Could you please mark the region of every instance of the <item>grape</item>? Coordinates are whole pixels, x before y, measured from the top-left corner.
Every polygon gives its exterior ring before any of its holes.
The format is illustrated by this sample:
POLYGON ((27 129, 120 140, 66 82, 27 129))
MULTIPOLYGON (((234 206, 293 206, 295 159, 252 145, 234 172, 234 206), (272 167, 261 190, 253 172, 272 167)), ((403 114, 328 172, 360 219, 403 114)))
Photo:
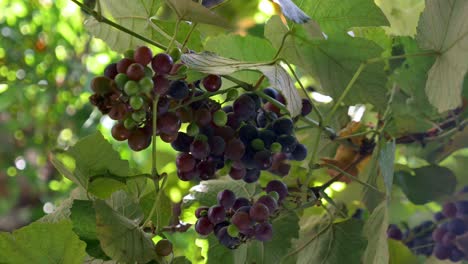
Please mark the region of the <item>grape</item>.
POLYGON ((250 144, 250 145, 254 150, 259 151, 263 150, 265 149, 265 145, 263 141, 264 140, 258 139, 260 138, 255 138, 257 139, 252 140, 250 144))
POLYGON ((123 124, 124 123, 116 123, 112 128, 111 133, 114 139, 121 141, 127 140, 130 135, 130 131, 125 128, 123 124))
POLYGON ((257 113, 256 120, 257 127, 263 128, 263 127, 267 126, 268 122, 268 119, 265 112, 263 111, 261 111, 257 113))
POLYGON ((190 151, 193 156, 194 157, 201 160, 206 158, 209 156, 210 152, 210 148, 208 143, 204 141, 198 140, 194 140, 190 146, 190 151))
POLYGON ((256 94, 254 93, 250 92, 245 94, 250 97, 255 103, 255 111, 256 111, 260 109, 262 104, 261 98, 256 94))
POLYGON ((134 55, 134 51, 135 52, 133 49, 129 49, 125 51, 123 55, 124 55, 125 58, 133 59, 134 55))
POLYGON ((128 144, 131 149, 135 151, 140 151, 147 148, 151 143, 151 135, 149 135, 142 129, 138 129, 133 131, 132 131, 129 137, 128 138, 128 144))
POLYGON ((166 239, 161 239, 163 240, 158 241, 155 247, 156 254, 160 256, 167 256, 171 254, 173 250, 173 246, 171 242, 170 241, 166 239))
POLYGON ((265 88, 263 91, 265 94, 272 98, 277 98, 275 97, 279 94, 278 93, 274 88, 268 87, 269 88, 265 88))
POLYGON ((218 193, 217 197, 218 203, 226 209, 230 209, 233 205, 235 202, 236 198, 235 194, 231 191, 226 189, 218 193))
POLYGON ((195 225, 195 231, 201 235, 208 235, 213 231, 214 227, 210 220, 209 220, 207 216, 206 216, 198 219, 195 225))
POLYGON ((286 100, 284 96, 279 92, 278 92, 275 98, 275 99, 284 105, 286 104, 286 100))
POLYGON ((221 110, 217 110, 213 115, 213 122, 218 126, 224 126, 227 122, 227 114, 223 111, 221 110))
POLYGON ((225 158, 232 160, 240 160, 244 154, 245 152, 245 147, 243 143, 238 139, 231 139, 227 144, 226 146, 224 156, 225 154, 225 158))
POLYGON ((149 77, 143 77, 138 83, 140 87, 142 92, 146 94, 149 94, 153 89, 154 85, 153 80, 149 77))
POLYGON ((169 53, 169 54, 173 59, 173 61, 178 61, 180 58, 182 53, 180 48, 177 47, 173 47, 169 53))
POLYGON ((257 129, 255 126, 246 124, 248 125, 246 125, 242 126, 239 131, 239 137, 241 141, 245 144, 247 144, 251 141, 258 137, 258 134, 257 129))
POLYGON ((118 73, 115 77, 115 82, 117 86, 120 90, 123 90, 125 85, 128 80, 128 78, 126 74, 122 73, 118 73))
POLYGON ((272 213, 276 211, 278 207, 277 201, 271 196, 269 195, 262 195, 257 201, 257 203, 260 203, 264 205, 268 208, 269 212, 272 213))
MULTIPOLYGON (((186 123, 191 122, 193 118, 192 115, 192 111, 189 109, 185 107, 181 107, 181 108, 176 109, 176 114, 178 118, 179 118, 182 123, 186 123)), ((198 127, 196 127, 197 131, 198 133, 198 127)), ((188 129, 187 130, 188 132, 188 129)))
POLYGON ((280 114, 280 109, 276 106, 270 102, 268 102, 264 104, 263 109, 273 113, 280 114))
POLYGON ((224 208, 223 207, 219 205, 215 205, 215 206, 210 207, 208 211, 208 217, 211 223, 212 223, 215 225, 224 221, 226 217, 226 213, 224 208))
POLYGON ((286 163, 280 163, 278 166, 277 171, 276 169, 276 174, 281 175, 279 176, 284 176, 288 175, 291 168, 291 165, 286 163))
POLYGON ((235 132, 231 127, 227 126, 221 126, 219 127, 215 127, 214 130, 214 134, 223 138, 226 142, 233 138, 235 134, 235 132))
POLYGON ((278 135, 286 134, 288 135, 292 133, 294 128, 294 126, 292 120, 288 118, 284 117, 278 119, 273 122, 273 131, 278 135))
POLYGON ((199 128, 199 132, 200 132, 199 136, 202 136, 208 140, 208 138, 214 136, 214 128, 213 130, 212 126, 206 125, 208 126, 200 126, 199 128))
POLYGON ((138 81, 144 77, 145 77, 145 73, 144 68, 141 64, 137 63, 132 63, 127 69, 126 73, 129 79, 131 80, 138 81))
POLYGON ((434 220, 438 222, 439 222, 444 219, 445 219, 445 214, 444 216, 443 212, 437 212, 434 216, 434 220))
POLYGON ((199 127, 203 127, 208 125, 211 122, 212 118, 211 113, 208 109, 202 108, 201 108, 197 110, 196 109, 194 118, 196 123, 199 127))
POLYGON ((452 248, 450 252, 449 259, 453 262, 458 262, 462 260, 465 256, 465 254, 457 248, 455 247, 453 248, 452 248))
MULTIPOLYGON (((236 199, 232 207, 232 208, 234 211, 238 211, 240 207, 248 207, 250 205, 250 201, 246 198, 244 197, 240 197, 236 199)), ((246 211, 248 213, 250 209, 246 211)))
POLYGON ((263 130, 258 131, 258 138, 262 140, 264 143, 265 148, 270 148, 272 144, 276 141, 276 135, 273 131, 265 129, 263 130))
POLYGON ((209 145, 211 150, 211 154, 214 155, 219 156, 223 155, 225 148, 226 144, 223 138, 219 136, 214 136, 209 139, 209 145))
POLYGON ((454 218, 456 219, 452 219, 448 224, 447 230, 450 232, 452 232, 456 235, 462 235, 465 231, 465 224, 463 220, 458 218, 454 218))
POLYGON ((253 168, 255 169, 246 169, 246 174, 243 179, 245 182, 250 183, 256 182, 259 179, 260 175, 260 170, 253 168))
POLYGON ((281 144, 282 148, 282 152, 288 153, 292 153, 295 149, 297 145, 297 141, 295 137, 290 135, 282 135, 277 138, 277 142, 281 144))
POLYGON ((257 166, 260 170, 265 170, 271 167, 272 163, 272 156, 270 151, 268 150, 263 150, 256 153, 255 152, 254 159, 257 166))
POLYGON ((273 191, 278 193, 279 197, 279 201, 281 201, 285 199, 288 194, 288 189, 286 185, 282 182, 278 180, 271 180, 266 186, 265 191, 268 193, 273 191))
POLYGON ((256 168, 258 167, 256 162, 254 159, 255 151, 252 147, 248 146, 247 145, 244 155, 241 160, 243 165, 247 168, 250 169, 256 168))
POLYGON ((312 111, 312 107, 313 107, 311 103, 308 99, 302 99, 302 103, 301 114, 302 116, 306 116, 312 111))
POLYGON ((447 230, 445 228, 439 227, 433 231, 432 236, 433 240, 437 242, 442 242, 442 240, 444 236, 447 232, 447 230))
POLYGON ((183 132, 178 132, 178 135, 176 140, 171 143, 172 148, 177 151, 182 152, 189 152, 190 150, 190 146, 194 139, 194 138, 190 136, 183 132))
POLYGON ((275 153, 279 153, 278 154, 281 152, 282 148, 281 144, 277 142, 275 142, 271 144, 270 150, 275 153))
POLYGON ((403 236, 403 233, 401 231, 396 225, 392 224, 388 226, 387 232, 387 236, 395 240, 402 240, 403 236))
POLYGON ((210 207, 204 206, 200 206, 202 207, 197 208, 195 212, 195 215, 197 219, 198 219, 202 217, 207 216, 209 208, 210 207))
POLYGON ((446 232, 443 237, 441 242, 443 243, 441 244, 447 247, 448 247, 452 246, 454 241, 456 237, 456 235, 454 233, 450 232, 446 232))
POLYGON ((123 58, 118 62, 116 67, 119 74, 120 73, 126 73, 128 68, 134 61, 128 58, 123 58))
POLYGON ((300 161, 304 160, 307 156, 307 148, 302 144, 297 144, 294 150, 291 154, 293 160, 300 161))
POLYGON ((232 167, 231 168, 229 174, 231 178, 235 180, 239 180, 244 178, 246 174, 246 169, 244 168, 239 169, 232 167))
POLYGON ((181 124, 180 120, 179 119, 175 113, 171 112, 166 112, 158 117, 157 120, 157 127, 159 132, 166 134, 173 134, 177 133, 180 128, 181 124))
POLYGON ((109 113, 108 114, 109 117, 114 120, 120 120, 124 119, 128 111, 127 105, 122 103, 118 103, 118 104, 113 105, 109 113))
POLYGON ((240 231, 245 230, 251 227, 252 221, 249 215, 249 213, 241 211, 239 211, 234 214, 231 219, 232 224, 236 226, 240 231))
POLYGON ((114 79, 118 73, 117 68, 117 64, 115 63, 111 63, 105 68, 104 72, 104 76, 111 79, 114 79))
POLYGON ((168 112, 169 107, 171 102, 173 102, 167 97, 160 97, 157 106, 157 114, 160 115, 164 114, 164 113, 168 112))
POLYGON ((219 233, 223 227, 228 227, 230 224, 230 222, 226 221, 222 221, 224 222, 219 223, 214 226, 214 233, 217 237, 219 233))
POLYGON ((181 153, 177 156, 176 161, 176 165, 178 169, 182 172, 188 172, 194 169, 195 167, 196 161, 194 157, 190 154, 186 153, 181 153))
POLYGON ((229 225, 227 229, 228 234, 232 237, 238 237, 239 235, 239 229, 234 225, 229 225))
POLYGON ((208 75, 202 80, 203 85, 208 92, 215 92, 220 89, 222 83, 221 79, 219 75, 208 75))
POLYGON ((167 94, 169 90, 170 82, 165 76, 161 75, 155 75, 152 80, 153 80, 154 85, 153 86, 153 91, 157 94, 161 95, 165 95, 167 94))
POLYGON ((468 200, 461 200, 456 202, 457 213, 460 217, 467 216, 468 214, 468 200))
POLYGON ((235 237, 231 237, 228 233, 227 228, 229 227, 222 227, 218 233, 217 232, 217 237, 220 243, 230 249, 234 249, 238 247, 239 246, 241 242, 240 242, 239 238, 235 237))
POLYGON ((255 118, 256 114, 256 104, 254 100, 249 96, 245 94, 244 94, 240 96, 234 101, 233 106, 234 112, 238 120, 243 121, 244 121, 255 118))
POLYGON ((182 172, 179 170, 178 169, 177 174, 180 180, 185 181, 189 181, 200 176, 199 170, 195 169, 194 170, 186 172, 182 172))
POLYGON ((159 53, 152 58, 151 65, 154 71, 160 74, 165 74, 169 73, 172 68, 173 64, 173 60, 168 54, 164 53, 159 53))
POLYGON ((124 90, 127 95, 134 95, 138 93, 139 89, 138 83, 134 81, 127 81, 124 86, 124 90))
POLYGON ((200 175, 199 174, 200 179, 204 180, 208 180, 212 178, 215 173, 216 167, 214 162, 207 160, 209 161, 201 161, 197 166, 197 170, 199 171, 200 175))
POLYGON ((436 244, 434 248, 434 253, 435 257, 441 260, 444 260, 448 258, 450 254, 450 248, 448 248, 440 244, 436 244))
POLYGON ((100 77, 95 77, 91 82, 91 88, 95 93, 100 95, 104 95, 112 91, 112 80, 107 77, 103 76, 98 76, 100 77))
POLYGON ((257 224, 254 229, 255 231, 255 238, 260 241, 268 241, 272 239, 273 234, 272 225, 269 223, 265 222, 263 223, 257 224))
POLYGON ((232 129, 236 129, 240 127, 241 122, 237 117, 235 114, 235 113, 232 112, 227 114, 227 121, 226 125, 232 128, 232 129))
POLYGON ((455 217, 457 213, 457 208, 455 204, 456 203, 449 202, 444 204, 443 207, 442 211, 445 216, 451 218, 455 217))
POLYGON ((140 46, 135 50, 133 58, 135 62, 139 63, 142 65, 146 65, 150 63, 152 59, 153 55, 151 49, 145 46, 140 46))
POLYGON ((124 120, 124 124, 123 122, 125 128, 130 130, 134 128, 135 128, 136 124, 137 125, 133 119, 132 118, 128 118, 124 120))
POLYGON ((172 82, 171 83, 169 87, 168 94, 168 95, 177 100, 181 100, 188 96, 189 94, 189 90, 188 86, 186 82, 182 80, 177 80, 172 82))

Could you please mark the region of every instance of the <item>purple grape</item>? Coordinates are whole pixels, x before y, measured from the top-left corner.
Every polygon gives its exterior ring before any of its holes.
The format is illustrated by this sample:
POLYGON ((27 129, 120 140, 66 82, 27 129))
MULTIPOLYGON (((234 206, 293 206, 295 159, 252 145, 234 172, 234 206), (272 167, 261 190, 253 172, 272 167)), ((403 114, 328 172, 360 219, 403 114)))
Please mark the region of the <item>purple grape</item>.
POLYGON ((437 222, 439 222, 444 219, 445 219, 445 214, 444 216, 443 212, 437 212, 434 216, 434 220, 437 222))
POLYGON ((456 235, 454 233, 450 232, 446 232, 443 237, 442 240, 442 245, 447 246, 445 247, 449 247, 452 246, 454 241, 456 237, 456 235))
POLYGON ((256 104, 254 100, 249 96, 245 94, 243 94, 236 99, 233 104, 233 109, 236 116, 239 121, 246 121, 255 118, 256 114, 256 104))
POLYGON ((272 239, 273 233, 272 225, 269 223, 266 222, 262 223, 255 225, 254 229, 255 231, 255 238, 260 241, 268 241, 272 239))
POLYGON ((294 128, 294 125, 291 119, 286 117, 284 117, 277 119, 273 124, 273 130, 277 135, 281 135, 286 134, 288 135, 292 133, 294 128))
POLYGON ((449 218, 452 218, 456 216, 457 212, 457 208, 455 204, 455 203, 450 202, 443 204, 443 208, 442 211, 445 216, 449 218))
POLYGON ((217 198, 219 205, 223 206, 226 210, 232 208, 236 200, 236 199, 235 193, 230 190, 225 190, 221 191, 218 193, 217 198))
POLYGON ((250 125, 246 124, 248 125, 243 125, 239 130, 239 137, 242 142, 247 145, 253 140, 258 137, 258 132, 256 127, 252 125, 250 125))
POLYGON ((239 169, 232 167, 231 168, 229 174, 231 178, 235 180, 239 180, 244 178, 246 174, 246 169, 244 168, 239 169))
POLYGON ((268 208, 270 213, 272 213, 276 211, 278 207, 277 201, 272 197, 269 195, 262 195, 257 201, 257 203, 259 203, 263 204, 268 208))
POLYGON ((301 144, 297 144, 294 150, 291 154, 291 157, 293 160, 300 161, 304 160, 307 156, 307 149, 305 145, 301 144))
POLYGON ((462 260, 465 256, 465 254, 457 248, 455 247, 451 249, 449 259, 453 262, 458 262, 462 260))
POLYGON ((258 203, 253 204, 251 208, 250 209, 249 214, 250 218, 257 222, 263 222, 267 220, 270 214, 268 207, 263 204, 264 203, 260 203, 256 202, 258 203))
POLYGON ((195 229, 197 233, 198 233, 201 235, 208 235, 212 232, 214 227, 210 220, 209 221, 208 217, 202 217, 198 219, 195 225, 195 229))
POLYGON ((256 164, 256 167, 261 170, 265 170, 270 168, 272 165, 272 155, 270 151, 268 150, 263 150, 256 153, 255 154, 253 158, 256 164))
POLYGON ((274 191, 278 193, 279 197, 279 201, 281 201, 285 199, 288 194, 288 189, 286 185, 282 182, 278 180, 273 180, 269 182, 266 187, 265 190, 267 193, 272 192, 274 191))
POLYGON ((210 153, 210 147, 208 143, 204 141, 198 140, 194 140, 190 146, 190 151, 192 155, 194 158, 202 160, 208 157, 210 153))
POLYGON ((220 229, 221 230, 217 233, 217 237, 220 243, 230 249, 234 249, 238 247, 240 244, 241 243, 239 238, 235 237, 231 237, 228 233, 227 230, 228 227, 224 227, 220 229))
POLYGON ((400 228, 393 224, 390 224, 387 230, 387 236, 395 240, 402 240, 403 236, 403 234, 400 228))
POLYGON ((224 221, 226 217, 225 209, 221 206, 217 205, 209 208, 208 213, 208 217, 211 223, 215 225, 224 221))
POLYGON ((117 64, 115 63, 111 63, 105 68, 104 72, 104 76, 105 76, 113 80, 118 73, 117 68, 117 64))
MULTIPOLYGON (((236 199, 232 207, 232 209, 236 211, 240 209, 239 208, 243 207, 250 206, 250 202, 247 198, 243 197, 240 197, 236 199)), ((248 209, 247 212, 249 211, 248 209)))
POLYGON ((209 145, 211 150, 211 154, 213 155, 220 156, 224 154, 225 149, 226 145, 225 141, 222 137, 218 136, 214 136, 210 138, 209 139, 209 145))
POLYGON ((246 169, 246 174, 243 179, 245 182, 250 183, 256 182, 259 179, 260 175, 260 170, 256 169, 246 169))
POLYGON ((200 174, 199 173, 199 178, 203 180, 208 180, 212 178, 213 178, 214 175, 216 170, 216 164, 212 161, 208 160, 204 160, 199 163, 198 162, 197 169, 200 174))
POLYGON ((308 99, 302 99, 302 103, 301 114, 302 116, 306 116, 311 112, 313 107, 311 103, 308 99))
POLYGON ((442 240, 444 236, 447 232, 447 230, 445 228, 439 227, 435 229, 432 234, 432 237, 435 242, 442 242, 442 240))
POLYGON ((457 215, 458 215, 462 217, 464 216, 468 216, 468 200, 460 200, 462 201, 458 201, 455 203, 457 210, 457 215))
POLYGON ((170 55, 169 55, 165 53, 161 53, 156 55, 152 58, 151 64, 154 71, 161 74, 165 74, 169 73, 172 68, 173 64, 173 60, 170 55))
POLYGON ((227 144, 225 150, 225 158, 235 161, 241 159, 245 152, 245 147, 243 143, 238 139, 231 139, 227 144))
POLYGON ((448 226, 447 230, 450 232, 454 233, 456 235, 462 235, 465 231, 465 224, 463 220, 458 218, 454 218, 456 219, 452 219, 449 223, 448 221, 448 226))
POLYGON ((450 254, 451 251, 450 248, 446 247, 441 244, 436 244, 434 248, 434 253, 435 257, 439 259, 440 260, 444 260, 448 258, 450 254))
POLYGON ((249 213, 241 211, 238 211, 232 216, 231 221, 239 230, 246 230, 251 227, 252 221, 251 217, 250 217, 249 213))

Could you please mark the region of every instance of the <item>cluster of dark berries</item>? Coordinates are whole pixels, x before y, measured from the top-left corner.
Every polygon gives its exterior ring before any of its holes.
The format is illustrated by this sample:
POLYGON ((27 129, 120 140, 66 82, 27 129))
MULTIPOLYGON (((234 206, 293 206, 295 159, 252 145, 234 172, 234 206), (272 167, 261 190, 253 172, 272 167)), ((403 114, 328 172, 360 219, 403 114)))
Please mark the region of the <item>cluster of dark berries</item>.
MULTIPOLYGON (((257 181, 262 170, 268 170, 281 176, 289 174, 290 166, 286 160, 304 160, 307 155, 307 148, 298 142, 293 132, 294 128, 293 120, 286 116, 281 116, 279 110, 268 102, 264 102, 254 93, 244 93, 235 99, 232 104, 218 109, 219 105, 208 99, 195 102, 190 105, 194 116, 186 132, 179 132, 177 139, 172 144, 174 149, 181 152, 177 158, 178 175, 181 180, 190 180, 197 177, 203 180, 210 179, 218 169, 228 166, 230 176, 234 179, 238 180, 242 179, 246 182, 251 183, 257 181)), ((275 98, 282 97, 276 90, 268 88, 264 91, 275 98)), ((201 97, 203 92, 199 92, 201 97)))
POLYGON ((267 194, 260 197, 253 203, 249 199, 242 197, 236 198, 235 194, 229 190, 224 190, 218 193, 217 198, 219 204, 209 207, 203 206, 198 208, 195 213, 198 219, 195 225, 195 230, 200 234, 206 236, 213 232, 221 244, 231 249, 237 248, 241 244, 251 239, 255 239, 261 241, 267 241, 272 239, 273 233, 272 225, 269 221, 278 209, 278 205, 282 203, 288 193, 287 187, 280 181, 275 180, 268 183, 266 187, 267 194))
MULTIPOLYGON (((394 239, 402 241, 416 254, 429 256, 433 254, 437 258, 441 260, 449 260, 453 262, 457 262, 464 259, 468 261, 468 256, 461 247, 462 243, 466 243, 464 236, 468 233, 468 200, 460 200, 455 202, 448 202, 444 204, 441 212, 437 212, 434 216, 435 222, 430 221, 426 221, 411 230, 407 230, 404 234, 396 225, 390 225, 387 231, 388 237, 394 239)), ((458 193, 462 195, 468 193, 468 185, 458 193)))

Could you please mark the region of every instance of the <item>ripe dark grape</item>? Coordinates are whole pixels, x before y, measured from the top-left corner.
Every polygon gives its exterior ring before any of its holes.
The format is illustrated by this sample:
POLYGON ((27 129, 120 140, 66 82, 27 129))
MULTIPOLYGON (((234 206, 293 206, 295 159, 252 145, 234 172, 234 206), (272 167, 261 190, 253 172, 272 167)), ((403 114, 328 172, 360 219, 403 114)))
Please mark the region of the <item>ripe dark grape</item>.
POLYGON ((198 140, 194 140, 190 146, 190 152, 194 158, 202 160, 208 157, 210 153, 210 148, 209 144, 205 141, 198 140))
POLYGON ((202 161, 197 165, 197 169, 199 172, 199 178, 203 180, 207 180, 211 179, 214 175, 216 170, 216 164, 213 162, 209 160, 204 160, 206 161, 202 161))
POLYGON ((186 172, 183 172, 179 170, 178 169, 177 174, 180 180, 185 181, 189 181, 194 179, 200 176, 200 172, 196 169, 194 169, 194 170, 186 172))
POLYGON ((259 179, 260 175, 260 170, 253 168, 255 169, 246 169, 246 174, 243 179, 245 182, 250 183, 256 182, 259 179))
POLYGON ((443 260, 448 259, 448 258, 450 254, 450 248, 446 247, 441 244, 436 244, 434 248, 434 253, 435 257, 439 259, 439 260, 443 260))
POLYGON ((445 219, 445 214, 444 216, 443 212, 437 212, 434 216, 434 220, 438 222, 439 222, 444 219, 445 219))
POLYGON ((214 134, 223 138, 225 142, 229 141, 231 139, 235 136, 235 132, 231 127, 227 126, 221 126, 219 127, 215 127, 214 130, 214 134))
POLYGON ((439 227, 435 229, 432 234, 432 237, 435 242, 442 242, 442 240, 444 236, 447 232, 447 230, 445 228, 439 227))
POLYGON ((159 53, 152 58, 151 65, 154 71, 160 74, 165 74, 169 73, 172 68, 173 64, 173 60, 170 55, 163 53, 159 53))
POLYGON ((239 211, 234 214, 231 219, 232 224, 234 224, 240 231, 245 230, 251 227, 252 221, 252 220, 247 212, 239 211))
POLYGON ((177 100, 181 100, 185 98, 189 95, 189 89, 186 82, 182 80, 177 80, 172 82, 171 81, 168 91, 168 95, 177 100))
POLYGON ((297 145, 297 141, 295 137, 290 135, 282 135, 277 138, 277 142, 281 144, 282 148, 282 152, 288 153, 292 153, 295 149, 297 145))
POLYGON ((246 174, 246 169, 244 168, 239 169, 232 167, 231 168, 229 172, 230 177, 235 180, 239 180, 244 178, 246 174))
POLYGON ((458 201, 454 204, 456 204, 457 211, 457 215, 461 217, 468 216, 468 200, 460 200, 462 201, 458 201))
POLYGON ((454 241, 456 237, 456 235, 454 233, 450 232, 446 232, 442 238, 441 244, 447 247, 448 247, 452 246, 454 241))
POLYGON ((219 75, 209 75, 205 77, 202 82, 206 90, 210 92, 214 92, 218 90, 221 86, 222 83, 221 78, 219 75))
POLYGON ((251 208, 250 207, 249 215, 251 219, 257 222, 263 222, 267 220, 270 214, 268 207, 262 203, 255 202, 257 203, 253 204, 251 208))
POLYGON ((239 160, 241 159, 245 152, 245 147, 243 143, 239 139, 235 138, 236 139, 231 139, 227 144, 225 149, 225 153, 224 154, 226 158, 234 161, 239 160))
POLYGON ((274 88, 268 87, 269 88, 265 88, 263 91, 265 94, 272 98, 276 99, 276 97, 278 94, 278 93, 274 88))
POLYGON ((255 225, 254 231, 255 233, 255 238, 260 241, 268 241, 272 239, 273 233, 272 225, 269 223, 266 222, 255 225))
POLYGON ((259 168, 261 170, 265 170, 271 167, 272 163, 272 156, 270 151, 268 150, 263 150, 256 153, 255 152, 254 158, 257 168, 259 168))
POLYGON ((236 196, 235 196, 234 192, 233 192, 229 190, 224 190, 220 192, 219 192, 217 196, 218 203, 226 209, 230 209, 234 204, 236 200, 236 196))
POLYGON ((294 128, 294 126, 292 120, 289 118, 284 117, 276 120, 275 121, 273 124, 273 129, 276 134, 279 135, 287 134, 288 135, 292 133, 294 128))
POLYGON ((181 123, 179 119, 175 113, 171 112, 166 112, 158 117, 157 122, 157 126, 158 130, 162 133, 169 134, 173 134, 177 133, 180 128, 181 124, 181 123))
POLYGON ((226 145, 226 144, 223 138, 218 136, 214 136, 209 139, 209 145, 211 150, 211 154, 214 155, 219 156, 223 155, 226 145))
POLYGON ((178 132, 178 135, 176 140, 171 143, 172 148, 180 152, 190 152, 190 148, 192 141, 193 143, 194 138, 190 136, 183 132, 178 132))
POLYGON ((400 228, 399 228, 395 225, 392 224, 391 226, 390 224, 387 230, 387 236, 395 240, 402 240, 403 236, 403 234, 400 228))
POLYGON ((442 211, 445 216, 449 218, 455 217, 457 213, 457 208, 455 204, 456 203, 449 202, 444 204, 443 207, 442 211))
POLYGON ((297 144, 294 150, 291 154, 293 160, 300 161, 304 160, 307 156, 307 148, 302 144, 297 144))
POLYGON ((139 63, 142 65, 146 65, 150 63, 152 59, 153 55, 151 49, 145 46, 140 46, 135 50, 133 58, 135 62, 139 63))
POLYGON ((128 68, 134 61, 128 58, 123 58, 118 62, 116 66, 118 73, 126 73, 128 68))
POLYGON ((157 94, 161 95, 165 95, 167 94, 169 90, 170 82, 164 75, 155 75, 152 80, 153 80, 153 91, 157 94))
POLYGON ((207 216, 209 208, 210 207, 204 206, 200 206, 202 207, 197 208, 195 212, 195 215, 197 218, 198 219, 202 217, 207 216))
POLYGON ((196 162, 195 158, 190 154, 186 153, 181 153, 177 156, 176 160, 176 164, 178 169, 182 172, 188 172, 194 169, 196 162))
POLYGON ((238 247, 240 244, 241 243, 239 238, 235 237, 231 237, 228 233, 227 228, 229 227, 222 227, 218 233, 217 232, 217 237, 220 243, 230 249, 234 249, 238 247))
POLYGON ((217 205, 209 208, 208 213, 208 218, 212 224, 213 223, 215 225, 224 221, 226 217, 226 214, 225 209, 221 206, 217 205))
POLYGON ((219 233, 223 227, 228 227, 230 225, 229 221, 222 221, 224 222, 219 223, 214 226, 214 233, 217 237, 219 233))
POLYGON ((302 116, 306 116, 312 111, 312 107, 313 107, 311 103, 308 99, 302 99, 302 103, 301 114, 302 116))
POLYGON ((227 120, 226 125, 232 128, 232 129, 236 129, 239 128, 240 124, 241 124, 241 120, 238 119, 235 113, 232 112, 227 114, 227 120))
POLYGON ((132 63, 127 69, 126 73, 129 79, 131 80, 138 81, 144 77, 145 77, 145 72, 144 68, 141 64, 137 63, 132 63))
POLYGON ((131 149, 135 151, 140 151, 147 148, 151 143, 151 135, 149 135, 142 129, 138 129, 131 132, 129 137, 128 138, 128 144, 131 149))
POLYGON ((450 252, 450 254, 449 259, 453 262, 458 262, 462 260, 465 256, 465 254, 457 248, 455 247, 453 247, 450 252))
POLYGON ((261 107, 262 103, 261 99, 257 94, 253 93, 246 93, 246 95, 250 97, 255 103, 255 111, 259 110, 261 107))
POLYGON ((195 116, 194 118, 196 123, 199 127, 203 127, 207 125, 211 122, 212 118, 211 113, 208 109, 202 108, 195 110, 195 116))
MULTIPOLYGON (((235 211, 239 210, 239 208, 243 207, 248 206, 250 205, 250 201, 246 198, 244 197, 240 197, 236 199, 232 207, 233 210, 235 211)), ((247 212, 249 211, 248 209, 247 212)))
POLYGON ((131 132, 124 127, 123 123, 116 123, 112 128, 111 133, 114 139, 118 140, 119 141, 123 141, 128 139, 131 133, 131 132))
POLYGON ((161 239, 163 240, 158 241, 155 247, 156 254, 160 256, 167 256, 171 254, 173 250, 173 246, 171 242, 170 241, 166 239, 161 239))
POLYGON ((272 197, 269 195, 262 195, 257 201, 257 203, 260 203, 264 205, 268 208, 269 212, 272 213, 276 211, 278 207, 277 201, 272 197))
POLYGON ((258 137, 258 132, 256 127, 252 125, 247 125, 249 124, 242 126, 239 131, 239 137, 244 144, 248 144, 253 140, 258 137))
POLYGON ((277 180, 273 180, 267 183, 265 190, 267 193, 272 192, 277 192, 279 196, 279 201, 281 201, 286 198, 286 197, 288 194, 288 189, 286 185, 282 182, 277 180))
POLYGON ((464 221, 462 219, 456 218, 449 221, 448 224, 447 230, 450 232, 454 233, 456 235, 462 235, 465 231, 466 230, 464 221))
POLYGON ((106 78, 114 79, 115 77, 118 73, 117 68, 117 64, 115 63, 111 63, 105 68, 104 72, 104 76, 108 77, 106 78))
POLYGON ((269 149, 271 146, 276 140, 276 135, 273 131, 265 129, 263 130, 258 131, 258 138, 262 140, 264 143, 265 148, 269 149))
POLYGON ((214 227, 214 226, 208 218, 207 215, 206 217, 202 217, 198 219, 195 225, 195 231, 201 235, 208 235, 213 231, 214 227))
POLYGON ((244 94, 240 96, 234 101, 233 106, 234 112, 238 120, 244 121, 249 120, 255 118, 256 114, 256 104, 254 100, 249 96, 245 94, 244 94))

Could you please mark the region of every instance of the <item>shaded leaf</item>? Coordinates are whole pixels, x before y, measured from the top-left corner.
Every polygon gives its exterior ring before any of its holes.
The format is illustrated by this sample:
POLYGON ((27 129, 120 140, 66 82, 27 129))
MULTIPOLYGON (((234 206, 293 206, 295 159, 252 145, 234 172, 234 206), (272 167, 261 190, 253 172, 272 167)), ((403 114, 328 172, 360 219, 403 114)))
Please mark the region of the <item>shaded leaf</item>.
POLYGON ((42 223, 36 222, 17 230, 10 234, 4 232, 0 233, 1 263, 35 263, 42 264, 59 263, 82 264, 85 257, 85 243, 79 240, 78 236, 72 231, 72 224, 68 220, 56 223, 42 223))
POLYGON ((439 55, 429 72, 425 89, 430 102, 441 112, 443 112, 457 107, 462 103, 461 96, 464 78, 468 70, 468 51, 466 48, 468 45, 468 21, 466 17, 468 14, 468 2, 465 0, 426 0, 426 7, 419 20, 418 28, 417 41, 423 49, 436 51, 439 55))
POLYGON ((446 195, 450 195, 455 191, 456 183, 456 178, 452 171, 446 168, 435 165, 430 165, 414 169, 414 175, 412 175, 408 172, 404 171, 397 171, 394 176, 396 183, 403 191, 408 199, 415 204, 422 204, 439 199, 446 195))
POLYGON ((389 260, 388 264, 411 264, 418 263, 418 258, 409 250, 407 246, 402 243, 401 241, 397 241, 392 239, 388 239, 389 260))
MULTIPOLYGON (((157 222, 161 228, 162 227, 168 225, 171 219, 172 215, 172 202, 170 198, 162 191, 159 195, 157 206, 151 220, 155 227, 157 222)), ((155 197, 154 191, 142 197, 140 204, 145 216, 148 216, 154 203, 155 197)))
POLYGON ((396 147, 395 140, 386 143, 382 149, 379 156, 379 161, 380 171, 383 178, 386 189, 387 195, 390 195, 391 193, 393 182, 394 169, 395 151, 396 147))
POLYGON ((210 10, 197 2, 190 0, 167 0, 165 1, 177 15, 181 20, 187 20, 192 22, 196 22, 208 24, 224 27, 229 27, 229 25, 225 19, 210 10))
POLYGON ((364 226, 363 234, 367 238, 368 242, 367 247, 364 253, 363 259, 363 263, 368 264, 388 264, 389 260, 389 253, 387 239, 388 217, 387 201, 383 201, 372 213, 369 218, 366 222, 364 226))

